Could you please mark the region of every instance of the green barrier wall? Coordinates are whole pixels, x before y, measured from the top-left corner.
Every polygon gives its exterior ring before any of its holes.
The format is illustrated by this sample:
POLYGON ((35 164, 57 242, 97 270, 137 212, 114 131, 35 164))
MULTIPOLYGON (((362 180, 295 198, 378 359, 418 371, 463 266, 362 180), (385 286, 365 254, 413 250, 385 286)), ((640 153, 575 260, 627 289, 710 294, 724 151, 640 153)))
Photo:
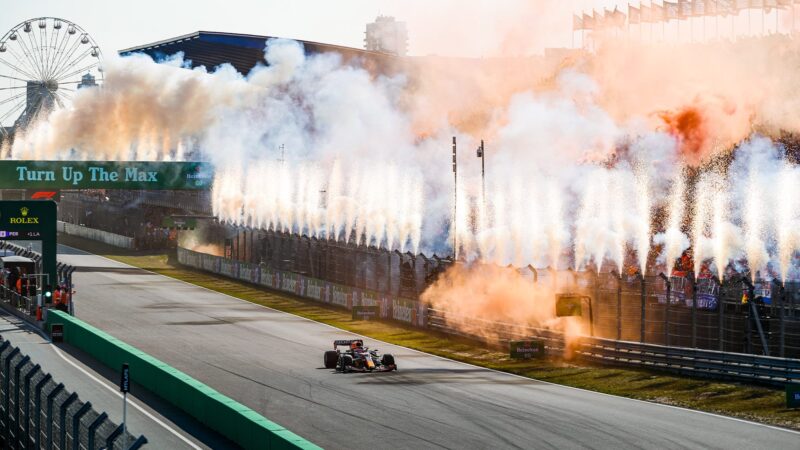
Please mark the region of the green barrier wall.
POLYGON ((147 354, 80 320, 56 310, 48 310, 47 325, 48 332, 53 323, 64 323, 64 341, 86 352, 109 367, 117 370, 125 363, 129 363, 133 381, 175 405, 207 426, 247 449, 319 449, 319 447, 260 415, 254 411, 180 371, 147 354))

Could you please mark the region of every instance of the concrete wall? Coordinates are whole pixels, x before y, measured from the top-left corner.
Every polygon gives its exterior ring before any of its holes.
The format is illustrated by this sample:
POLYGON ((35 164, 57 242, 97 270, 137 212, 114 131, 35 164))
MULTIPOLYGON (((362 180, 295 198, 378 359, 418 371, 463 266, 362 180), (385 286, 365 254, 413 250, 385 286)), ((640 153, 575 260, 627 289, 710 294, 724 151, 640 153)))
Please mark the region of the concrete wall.
POLYGON ((320 450, 317 446, 208 386, 144 352, 74 317, 60 311, 49 310, 46 327, 50 332, 54 323, 63 324, 64 341, 82 350, 110 368, 120 370, 123 363, 128 363, 132 380, 189 414, 205 425, 221 434, 245 449, 304 450, 320 450))
POLYGON ((120 235, 104 231, 64 222, 59 221, 57 227, 59 232, 105 243, 117 247, 128 249, 134 249, 134 238, 120 235))
POLYGON ((177 256, 179 263, 194 268, 278 290, 302 297, 352 310, 354 306, 379 306, 379 316, 384 319, 396 320, 417 327, 427 327, 428 308, 425 303, 385 293, 338 284, 290 272, 276 270, 265 266, 232 260, 209 254, 201 253, 178 247, 177 256))

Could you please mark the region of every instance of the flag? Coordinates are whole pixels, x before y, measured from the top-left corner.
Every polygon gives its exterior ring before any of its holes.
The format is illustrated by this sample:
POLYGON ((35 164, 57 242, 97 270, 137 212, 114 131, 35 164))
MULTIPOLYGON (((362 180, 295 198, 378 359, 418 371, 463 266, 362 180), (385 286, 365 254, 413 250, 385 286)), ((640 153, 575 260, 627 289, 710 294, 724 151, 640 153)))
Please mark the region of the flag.
POLYGON ((628 20, 629 24, 638 24, 642 22, 642 17, 641 10, 637 8, 632 6, 629 3, 628 8, 628 20))
POLYGON ((792 0, 777 0, 777 4, 782 7, 786 6, 790 6, 792 4, 792 0))
POLYGON ((621 10, 620 12, 616 6, 613 12, 613 22, 615 26, 620 27, 624 27, 626 20, 626 15, 621 10))
POLYGON ((626 16, 621 11, 620 12, 616 6, 613 11, 607 10, 609 9, 604 9, 604 25, 611 27, 624 27, 626 16))
POLYGON ((582 19, 583 29, 590 30, 594 29, 596 25, 594 17, 587 14, 583 13, 582 19))
POLYGON ((581 17, 577 15, 573 15, 573 31, 583 30, 584 28, 583 21, 582 17, 581 17))
POLYGON ((749 5, 749 7, 755 9, 759 9, 764 7, 764 0, 750 0, 749 5))
POLYGON ((706 14, 705 9, 706 4, 704 0, 694 0, 692 3, 692 15, 695 16, 702 16, 706 14))
POLYGON ((690 17, 692 14, 692 3, 688 0, 678 0, 679 12, 679 18, 682 19, 690 17))
POLYGON ((739 10, 748 9, 750 6, 750 0, 735 0, 735 9, 739 10))
POLYGON ((763 0, 763 5, 766 13, 770 13, 773 8, 777 8, 778 4, 777 0, 763 0))
POLYGON ((723 16, 726 16, 730 14, 734 14, 736 9, 734 4, 735 0, 717 0, 716 5, 717 3, 717 13, 723 16))
POLYGON ((640 11, 640 21, 643 23, 651 22, 650 15, 651 17, 651 11, 649 7, 645 5, 641 4, 639 9, 640 11))
POLYGON ((704 0, 705 3, 704 8, 704 15, 710 16, 714 16, 717 15, 718 10, 717 5, 717 1, 715 0, 704 0))
POLYGON ((664 6, 653 3, 651 6, 652 13, 651 16, 653 22, 657 22, 661 21, 666 20, 666 16, 664 6))
POLYGON ((647 23, 656 21, 653 17, 653 12, 651 7, 643 5, 641 5, 640 8, 640 18, 641 22, 647 23))
POLYGON ((673 3, 664 1, 663 4, 664 12, 664 16, 666 20, 679 19, 680 17, 680 11, 678 3, 673 3))
POLYGON ((609 27, 613 26, 614 19, 613 16, 614 11, 606 9, 604 9, 603 16, 603 23, 605 27, 609 27))
POLYGON ((606 27, 607 23, 605 22, 603 13, 593 10, 593 13, 594 29, 602 29, 606 27))

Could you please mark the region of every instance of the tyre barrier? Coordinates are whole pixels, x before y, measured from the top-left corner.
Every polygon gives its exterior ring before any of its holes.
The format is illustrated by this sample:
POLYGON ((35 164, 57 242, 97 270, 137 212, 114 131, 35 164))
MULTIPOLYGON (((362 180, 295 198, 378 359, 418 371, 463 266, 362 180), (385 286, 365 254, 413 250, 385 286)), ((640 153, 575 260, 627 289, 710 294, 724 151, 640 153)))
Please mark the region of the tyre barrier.
POLYGON ((50 310, 47 319, 46 328, 49 332, 53 323, 63 324, 63 337, 64 341, 84 351, 110 368, 117 370, 125 363, 129 364, 133 380, 139 385, 166 400, 210 428, 246 449, 319 449, 319 447, 266 418, 249 408, 182 372, 138 349, 74 317, 59 311, 50 310))

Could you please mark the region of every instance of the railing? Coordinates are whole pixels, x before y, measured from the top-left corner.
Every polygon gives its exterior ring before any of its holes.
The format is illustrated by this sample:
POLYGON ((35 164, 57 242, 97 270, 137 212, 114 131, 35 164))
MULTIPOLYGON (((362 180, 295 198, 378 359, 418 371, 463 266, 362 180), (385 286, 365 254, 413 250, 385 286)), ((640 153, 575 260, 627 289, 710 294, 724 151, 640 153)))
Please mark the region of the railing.
POLYGON ((584 337, 579 340, 576 352, 584 359, 591 360, 602 363, 623 364, 669 371, 687 375, 720 379, 732 379, 742 381, 781 385, 788 383, 800 383, 800 360, 794 359, 676 347, 584 337))
MULTIPOLYGON (((7 241, 2 241, 0 244, 0 249, 13 251, 15 255, 30 258, 39 265, 41 261, 41 255, 38 251, 31 250, 7 241)), ((58 283, 65 283, 70 286, 72 285, 71 280, 72 273, 75 271, 75 267, 70 265, 58 262, 56 267, 58 280, 54 280, 58 283)))
POLYGON ((0 299, 24 314, 32 316, 36 314, 36 300, 20 294, 15 291, 0 284, 0 299))
POLYGON ((95 412, 90 402, 82 402, 76 393, 71 393, 49 374, 42 372, 41 367, 5 340, 0 346, 0 448, 45 448, 62 450, 71 449, 139 449, 148 441, 144 436, 135 437, 108 419, 108 414, 95 412))
MULTIPOLYGON (((606 364, 623 365, 669 371, 686 375, 780 385, 787 383, 800 383, 800 360, 756 355, 689 348, 667 346, 584 336, 574 338, 570 345, 572 355, 590 361, 606 364)), ((442 311, 430 309, 428 315, 428 327, 439 331, 481 340, 491 343, 507 344, 511 340, 535 339, 544 341, 546 354, 558 356, 563 355, 567 346, 564 335, 554 330, 450 315, 442 311), (477 334, 468 330, 481 330, 477 334)))

